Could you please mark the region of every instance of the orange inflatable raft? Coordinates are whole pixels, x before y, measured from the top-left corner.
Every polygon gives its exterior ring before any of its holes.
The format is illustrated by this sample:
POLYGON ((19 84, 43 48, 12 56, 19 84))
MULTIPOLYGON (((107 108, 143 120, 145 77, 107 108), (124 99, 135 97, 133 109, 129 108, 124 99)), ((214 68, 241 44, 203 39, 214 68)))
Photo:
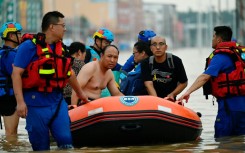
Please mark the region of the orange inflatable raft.
POLYGON ((114 146, 137 145, 146 145, 168 143, 190 141, 197 140, 201 134, 202 130, 202 124, 200 118, 197 113, 185 107, 174 102, 168 101, 168 100, 152 96, 117 96, 113 97, 108 97, 95 100, 81 106, 75 108, 69 111, 69 115, 71 120, 71 129, 73 141, 75 147, 88 146, 114 146))

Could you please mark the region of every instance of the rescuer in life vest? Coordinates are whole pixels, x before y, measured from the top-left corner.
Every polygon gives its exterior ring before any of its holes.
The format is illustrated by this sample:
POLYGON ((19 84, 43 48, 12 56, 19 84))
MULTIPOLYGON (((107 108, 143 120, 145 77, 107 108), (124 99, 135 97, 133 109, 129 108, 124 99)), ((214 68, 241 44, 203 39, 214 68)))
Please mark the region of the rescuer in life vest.
POLYGON ((212 42, 212 47, 214 50, 207 60, 206 66, 206 70, 201 74, 191 86, 178 100, 181 100, 185 99, 187 103, 191 93, 203 86, 204 86, 204 94, 212 94, 217 99, 218 107, 218 113, 216 117, 215 126, 215 132, 214 137, 217 138, 229 136, 236 136, 245 134, 245 82, 244 63, 240 55, 242 54, 241 49, 237 48, 236 42, 231 41, 232 35, 232 28, 225 26, 218 26, 214 28, 214 32, 212 42))
POLYGON ((45 14, 42 20, 42 33, 39 33, 33 36, 33 39, 29 39, 25 41, 19 46, 14 63, 12 78, 15 95, 17 102, 17 111, 19 116, 26 119, 26 129, 28 133, 30 142, 34 151, 49 150, 50 148, 50 131, 59 148, 64 149, 73 148, 72 143, 72 139, 70 129, 70 121, 68 113, 68 107, 63 97, 62 90, 68 82, 76 92, 77 96, 87 103, 87 97, 78 85, 75 74, 71 68, 72 62, 71 58, 68 54, 65 46, 61 41, 66 30, 64 15, 56 10, 45 14))

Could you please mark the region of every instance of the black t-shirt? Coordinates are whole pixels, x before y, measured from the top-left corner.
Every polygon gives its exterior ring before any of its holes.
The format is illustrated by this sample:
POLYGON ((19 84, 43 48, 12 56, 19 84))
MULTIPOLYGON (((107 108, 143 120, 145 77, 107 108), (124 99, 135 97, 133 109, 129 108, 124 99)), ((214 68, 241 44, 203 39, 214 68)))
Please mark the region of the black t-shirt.
POLYGON ((182 61, 180 58, 174 55, 171 57, 173 57, 174 69, 171 69, 168 64, 167 60, 166 60, 162 63, 157 63, 154 58, 152 67, 151 66, 149 63, 149 58, 147 58, 141 62, 141 70, 142 80, 145 81, 153 81, 153 84, 156 91, 157 92, 157 96, 160 97, 164 98, 165 97, 170 93, 177 87, 178 83, 184 83, 188 80, 187 77, 182 61))

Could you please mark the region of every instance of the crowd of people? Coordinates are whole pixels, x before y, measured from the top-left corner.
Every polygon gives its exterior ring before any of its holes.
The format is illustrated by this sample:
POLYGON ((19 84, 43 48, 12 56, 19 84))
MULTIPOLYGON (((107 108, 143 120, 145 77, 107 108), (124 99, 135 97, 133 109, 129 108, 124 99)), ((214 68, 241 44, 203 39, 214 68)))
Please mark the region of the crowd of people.
POLYGON ((8 22, 3 24, 0 30, 0 34, 4 43, 0 50, 0 76, 1 80, 0 93, 0 115, 3 116, 6 136, 17 135, 17 130, 19 121, 19 117, 26 119, 26 129, 28 133, 30 142, 34 151, 50 150, 50 133, 57 143, 57 146, 61 149, 68 149, 73 148, 68 111, 69 105, 81 105, 100 98, 108 96, 141 95, 150 95, 177 101, 188 100, 191 93, 204 85, 205 90, 217 98, 218 106, 218 112, 215 123, 215 138, 237 135, 245 135, 245 127, 245 87, 242 83, 245 78, 244 67, 238 67, 239 57, 232 48, 236 48, 237 44, 231 41, 232 37, 232 31, 230 27, 226 26, 218 26, 214 28, 212 47, 214 50, 208 58, 205 70, 182 96, 176 97, 187 87, 188 79, 181 58, 167 51, 168 46, 165 38, 148 29, 139 32, 138 37, 134 45, 132 54, 124 64, 120 65, 118 61, 120 51, 116 46, 111 43, 115 40, 113 32, 105 28, 100 28, 93 34, 94 42, 93 46, 87 46, 81 42, 73 42, 70 46, 66 46, 61 42, 66 31, 65 16, 60 12, 56 11, 52 11, 44 14, 41 25, 42 31, 22 39, 21 35, 22 27, 19 23, 13 22, 8 22))

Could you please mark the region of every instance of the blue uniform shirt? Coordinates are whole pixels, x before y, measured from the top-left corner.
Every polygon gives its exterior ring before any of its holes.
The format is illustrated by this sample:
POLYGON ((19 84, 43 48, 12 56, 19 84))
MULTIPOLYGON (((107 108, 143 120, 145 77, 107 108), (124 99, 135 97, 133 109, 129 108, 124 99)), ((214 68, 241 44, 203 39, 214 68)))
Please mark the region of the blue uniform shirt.
POLYGON ((128 72, 132 71, 135 67, 134 59, 134 55, 131 55, 124 65, 122 66, 122 70, 123 70, 127 72, 128 72))

